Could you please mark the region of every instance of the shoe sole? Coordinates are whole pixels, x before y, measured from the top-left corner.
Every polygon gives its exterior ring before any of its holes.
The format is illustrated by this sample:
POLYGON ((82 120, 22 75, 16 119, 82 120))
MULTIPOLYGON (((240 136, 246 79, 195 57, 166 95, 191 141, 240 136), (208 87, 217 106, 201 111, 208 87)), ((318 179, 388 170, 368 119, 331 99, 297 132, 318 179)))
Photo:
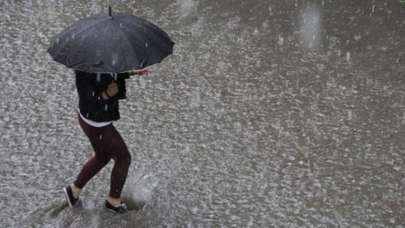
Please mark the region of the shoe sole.
POLYGON ((119 214, 119 213, 112 209, 105 207, 106 210, 111 213, 118 214, 119 214))
POLYGON ((128 213, 128 209, 126 212, 122 213, 120 213, 111 208, 110 208, 105 205, 104 206, 104 207, 107 211, 118 215, 128 213))
POLYGON ((113 209, 109 208, 105 206, 104 207, 107 211, 118 215, 121 214, 123 213, 119 213, 113 209))
POLYGON ((116 211, 112 209, 106 208, 108 212, 112 213, 116 215, 123 215, 128 213, 128 211, 123 213, 116 212, 116 211))
POLYGON ((69 208, 73 208, 73 206, 70 201, 69 196, 67 192, 66 188, 63 188, 65 197, 67 201, 69 206, 71 207, 69 208))

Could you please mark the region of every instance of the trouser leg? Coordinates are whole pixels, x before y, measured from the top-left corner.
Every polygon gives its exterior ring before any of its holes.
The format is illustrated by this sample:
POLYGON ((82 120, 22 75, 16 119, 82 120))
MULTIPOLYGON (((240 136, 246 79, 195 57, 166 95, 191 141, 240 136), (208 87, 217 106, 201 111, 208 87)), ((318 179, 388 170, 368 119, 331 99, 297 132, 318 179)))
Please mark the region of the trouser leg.
POLYGON ((127 178, 128 172, 129 167, 131 162, 131 157, 126 145, 123 139, 116 129, 113 127, 108 133, 111 140, 109 145, 109 150, 112 155, 112 159, 114 160, 114 164, 111 175, 110 192, 110 197, 115 198, 120 198, 122 190, 127 178))
POLYGON ((111 158, 110 154, 108 152, 108 143, 109 139, 104 137, 108 131, 113 126, 111 125, 99 128, 93 127, 85 123, 79 116, 79 122, 82 129, 89 139, 95 152, 95 156, 89 159, 83 167, 81 171, 74 182, 74 185, 80 188, 83 188, 91 178, 92 178, 108 163, 111 158))

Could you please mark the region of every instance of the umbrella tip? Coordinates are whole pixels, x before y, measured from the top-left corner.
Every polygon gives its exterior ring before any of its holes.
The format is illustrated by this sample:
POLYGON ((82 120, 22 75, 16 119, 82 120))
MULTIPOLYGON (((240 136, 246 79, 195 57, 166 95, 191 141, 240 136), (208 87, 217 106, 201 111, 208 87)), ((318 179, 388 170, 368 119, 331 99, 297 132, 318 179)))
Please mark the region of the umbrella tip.
POLYGON ((112 9, 110 5, 109 8, 109 16, 112 17, 112 9))

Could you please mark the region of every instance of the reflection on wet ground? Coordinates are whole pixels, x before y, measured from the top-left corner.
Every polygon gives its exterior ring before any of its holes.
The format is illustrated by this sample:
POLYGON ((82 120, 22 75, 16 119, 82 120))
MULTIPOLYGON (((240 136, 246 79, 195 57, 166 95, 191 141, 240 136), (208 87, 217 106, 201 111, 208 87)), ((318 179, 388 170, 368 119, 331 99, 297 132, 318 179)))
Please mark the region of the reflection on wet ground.
POLYGON ((106 10, 106 1, 25 1, 3 0, 0 4, 1 52, 0 61, 1 101, 0 175, 1 225, 7 227, 108 227, 116 222, 121 227, 404 227, 405 221, 405 153, 405 83, 404 74, 405 47, 402 40, 405 34, 405 5, 395 0, 334 1, 262 0, 240 1, 233 0, 115 1, 113 7, 117 11, 133 13, 151 20, 167 31, 176 42, 175 54, 159 65, 152 67, 152 76, 132 78, 128 86, 128 100, 121 105, 122 118, 116 125, 128 143, 133 159, 125 195, 146 203, 143 212, 133 212, 123 217, 112 217, 100 209, 108 189, 110 165, 88 184, 84 193, 84 209, 77 211, 64 208, 61 189, 74 178, 86 158, 91 155, 91 148, 77 124, 76 113, 77 99, 72 72, 51 60, 46 51, 50 38, 76 19, 106 10))

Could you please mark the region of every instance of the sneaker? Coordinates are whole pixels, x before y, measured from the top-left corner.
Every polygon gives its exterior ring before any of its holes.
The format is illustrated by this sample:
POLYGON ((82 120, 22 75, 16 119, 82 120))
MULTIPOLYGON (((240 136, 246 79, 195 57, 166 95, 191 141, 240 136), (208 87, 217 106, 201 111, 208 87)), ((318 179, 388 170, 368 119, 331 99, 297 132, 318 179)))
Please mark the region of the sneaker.
POLYGON ((111 211, 114 211, 112 212, 120 214, 127 213, 128 211, 128 210, 125 203, 121 203, 120 205, 116 207, 112 205, 107 201, 109 200, 106 200, 105 203, 105 207, 111 211))
POLYGON ((65 195, 66 199, 70 207, 72 208, 76 205, 79 200, 79 198, 75 198, 73 194, 72 190, 70 186, 63 188, 65 195))

